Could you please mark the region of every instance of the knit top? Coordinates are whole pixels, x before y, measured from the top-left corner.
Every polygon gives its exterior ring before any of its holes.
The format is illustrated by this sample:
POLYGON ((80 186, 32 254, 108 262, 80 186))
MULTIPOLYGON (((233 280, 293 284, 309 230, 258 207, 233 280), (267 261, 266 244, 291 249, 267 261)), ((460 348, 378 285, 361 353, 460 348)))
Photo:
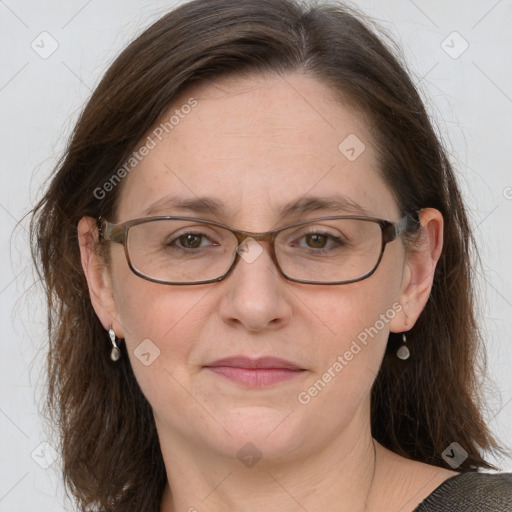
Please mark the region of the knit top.
POLYGON ((512 512, 512 473, 488 473, 466 472, 454 476, 448 479, 439 486, 417 506, 414 512, 512 512))

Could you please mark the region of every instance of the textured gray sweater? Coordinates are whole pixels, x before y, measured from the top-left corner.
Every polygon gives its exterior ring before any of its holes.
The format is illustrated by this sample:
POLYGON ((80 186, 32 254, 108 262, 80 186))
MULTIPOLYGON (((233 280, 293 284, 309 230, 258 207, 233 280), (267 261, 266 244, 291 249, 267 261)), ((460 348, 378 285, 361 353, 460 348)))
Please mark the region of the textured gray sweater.
POLYGON ((491 474, 487 473, 465 472, 450 478, 437 487, 427 498, 421 502, 414 512, 512 512, 512 473, 501 473, 491 474))

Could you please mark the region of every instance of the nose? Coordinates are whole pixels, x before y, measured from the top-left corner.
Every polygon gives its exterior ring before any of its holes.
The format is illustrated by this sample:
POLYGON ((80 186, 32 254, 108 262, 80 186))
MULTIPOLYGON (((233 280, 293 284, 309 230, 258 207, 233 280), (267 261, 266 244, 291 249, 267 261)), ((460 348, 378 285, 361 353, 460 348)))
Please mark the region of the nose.
POLYGON ((280 274, 273 261, 270 252, 270 244, 266 242, 258 242, 249 237, 240 245, 237 251, 237 260, 231 273, 224 281, 224 293, 220 305, 220 313, 225 323, 243 325, 248 331, 257 331, 280 328, 289 322, 292 310, 287 291, 289 285, 284 277, 280 274))

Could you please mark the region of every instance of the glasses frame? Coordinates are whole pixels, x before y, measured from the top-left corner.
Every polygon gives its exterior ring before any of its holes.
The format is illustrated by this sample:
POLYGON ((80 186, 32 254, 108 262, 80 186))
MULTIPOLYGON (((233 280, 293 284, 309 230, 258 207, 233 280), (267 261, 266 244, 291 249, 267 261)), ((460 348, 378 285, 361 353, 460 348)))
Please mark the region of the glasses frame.
POLYGON ((123 245, 125 254, 129 267, 135 275, 152 282, 173 285, 192 285, 205 284, 222 281, 232 272, 241 255, 235 250, 232 262, 226 272, 217 278, 202 281, 184 282, 177 282, 153 278, 142 273, 133 266, 127 246, 128 234, 130 227, 158 220, 186 220, 219 227, 226 229, 235 235, 238 243, 237 248, 249 237, 257 241, 268 241, 270 245, 270 252, 272 260, 281 275, 288 280, 305 284, 331 285, 348 284, 361 281, 371 276, 377 269, 382 259, 386 245, 394 240, 407 231, 415 231, 419 226, 419 219, 406 214, 397 221, 393 222, 379 218, 366 216, 350 215, 329 216, 302 221, 266 232, 251 232, 234 229, 222 223, 192 217, 172 216, 158 216, 138 218, 117 224, 111 223, 100 216, 97 221, 101 237, 105 240, 123 245), (381 229, 382 239, 381 248, 378 260, 372 269, 362 276, 354 279, 331 282, 323 282, 297 279, 290 277, 283 272, 276 256, 274 243, 277 236, 280 232, 290 228, 325 220, 334 220, 341 219, 363 220, 373 222, 379 225, 381 229))

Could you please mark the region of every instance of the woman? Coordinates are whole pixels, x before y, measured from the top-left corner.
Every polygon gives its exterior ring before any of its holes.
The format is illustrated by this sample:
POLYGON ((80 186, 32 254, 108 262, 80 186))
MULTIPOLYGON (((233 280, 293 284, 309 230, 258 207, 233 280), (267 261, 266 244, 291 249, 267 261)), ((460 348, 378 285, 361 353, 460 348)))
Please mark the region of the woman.
POLYGON ((165 15, 130 45, 111 66, 82 113, 65 156, 43 200, 35 208, 32 228, 35 259, 46 284, 50 308, 49 405, 61 430, 65 480, 82 510, 121 511, 321 510, 352 511, 512 510, 512 475, 477 473, 493 466, 483 458, 483 451, 500 451, 482 419, 476 386, 475 359, 479 336, 473 309, 469 225, 453 172, 413 84, 399 62, 356 13, 338 5, 303 6, 288 0, 195 0, 165 15))

